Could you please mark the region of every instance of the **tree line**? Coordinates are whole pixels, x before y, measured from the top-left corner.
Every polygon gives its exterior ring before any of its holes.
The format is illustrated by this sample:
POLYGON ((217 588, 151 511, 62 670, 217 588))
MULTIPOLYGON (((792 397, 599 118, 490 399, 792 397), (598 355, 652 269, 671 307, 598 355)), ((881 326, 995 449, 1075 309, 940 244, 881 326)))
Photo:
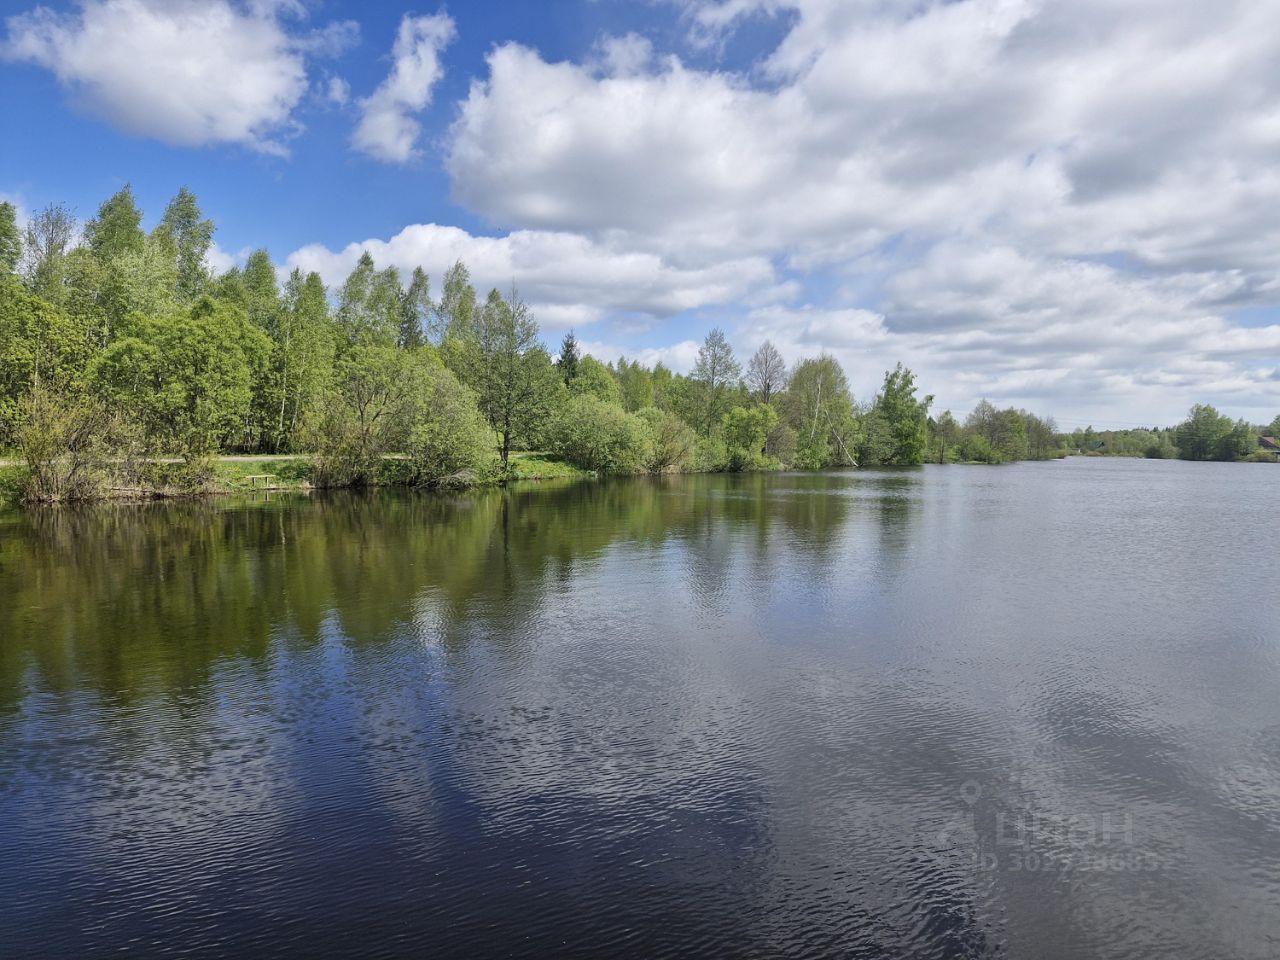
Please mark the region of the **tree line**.
POLYGON ((282 282, 265 248, 254 251, 244 265, 216 274, 206 265, 215 230, 189 189, 181 189, 149 232, 130 186, 124 186, 82 225, 65 205, 49 205, 19 229, 12 204, 0 204, 0 448, 17 451, 29 465, 28 493, 42 500, 100 495, 105 485, 154 483, 158 456, 180 457, 183 467, 167 471, 193 485, 208 479, 214 454, 307 454, 316 485, 361 486, 388 480, 428 485, 477 482, 505 477, 513 451, 545 450, 583 469, 604 472, 752 470, 786 466, 808 469, 963 461, 995 462, 1062 455, 1066 442, 1051 420, 983 402, 961 423, 949 411, 931 417, 932 396, 919 396, 915 374, 901 364, 887 372, 877 394, 859 404, 837 359, 826 353, 791 364, 767 341, 742 365, 720 329, 709 332, 689 375, 623 358, 608 364, 583 353, 571 331, 552 356, 527 305, 514 288, 480 297, 461 261, 445 270, 436 296, 426 271, 381 267, 365 252, 340 287, 330 291, 317 274, 294 269, 282 282))
POLYGON ((1072 451, 1087 455, 1230 462, 1246 461, 1275 463, 1278 459, 1274 442, 1280 434, 1280 415, 1267 425, 1252 424, 1242 419, 1233 420, 1210 405, 1198 404, 1192 407, 1187 418, 1176 426, 1095 431, 1092 426, 1065 435, 1064 440, 1072 451))

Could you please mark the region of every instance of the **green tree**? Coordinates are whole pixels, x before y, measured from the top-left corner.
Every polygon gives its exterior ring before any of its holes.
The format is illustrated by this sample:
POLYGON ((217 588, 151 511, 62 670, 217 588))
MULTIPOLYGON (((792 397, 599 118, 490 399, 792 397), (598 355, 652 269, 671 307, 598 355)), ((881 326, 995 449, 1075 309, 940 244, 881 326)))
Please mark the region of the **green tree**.
POLYGON ((1232 459, 1235 425, 1229 418, 1221 414, 1211 405, 1198 404, 1192 407, 1188 418, 1176 428, 1174 440, 1180 458, 1185 460, 1204 461, 1218 459, 1232 459))
POLYGON ((156 230, 157 238, 163 242, 171 253, 176 267, 177 280, 175 294, 180 303, 194 303, 204 292, 209 280, 205 259, 212 244, 214 225, 211 220, 204 218, 195 195, 184 185, 168 205, 156 230))
POLYGON ((13 443, 26 395, 39 383, 55 393, 73 393, 91 353, 88 338, 82 325, 64 311, 25 290, 16 277, 0 275, 0 447, 13 443))
POLYGON ((572 397, 561 410, 552 432, 552 446, 556 453, 581 468, 606 473, 632 473, 644 468, 650 462, 651 442, 648 422, 639 416, 625 412, 621 407, 587 393, 572 397))
POLYGON ((84 234, 85 242, 94 255, 104 263, 122 255, 141 253, 146 238, 141 226, 142 212, 138 207, 130 185, 126 185, 101 205, 96 216, 85 223, 84 234))
POLYGON ((29 502, 50 502, 97 499, 107 493, 114 450, 115 417, 102 403, 78 390, 68 391, 38 381, 22 398, 22 411, 16 434, 16 445, 28 467, 22 496, 29 502))
POLYGON ((318 274, 312 272, 305 276, 295 267, 287 281, 278 321, 273 333, 276 345, 273 357, 271 403, 276 414, 272 439, 275 450, 294 449, 299 428, 305 416, 325 394, 333 369, 335 345, 325 288, 318 274))
POLYGON ((886 373, 882 389, 875 402, 875 412, 886 424, 890 445, 888 455, 882 462, 894 465, 915 465, 923 462, 928 443, 928 411, 933 399, 931 395, 917 401, 915 375, 899 362, 894 370, 886 373))
POLYGON ((343 332, 346 343, 351 346, 362 344, 371 345, 374 341, 369 332, 372 326, 369 314, 369 305, 376 268, 372 256, 365 250, 339 290, 336 317, 339 329, 343 332))
POLYGON ((499 437, 499 452, 504 469, 514 444, 523 443, 535 435, 540 426, 547 421, 560 379, 538 336, 538 328, 527 306, 514 291, 508 299, 494 290, 475 318, 473 335, 466 340, 461 360, 462 378, 477 394, 481 410, 499 437))
POLYGON ((930 433, 932 441, 933 456, 937 463, 948 463, 948 454, 959 443, 961 427, 948 409, 936 418, 930 421, 930 433))
POLYGON ((562 379, 566 386, 571 386, 578 373, 580 355, 576 338, 571 329, 563 338, 559 354, 555 362, 562 379))
POLYGON ((77 221, 69 208, 61 204, 51 204, 30 218, 26 226, 22 247, 23 255, 23 273, 30 290, 48 303, 61 305, 66 298, 67 258, 79 232, 77 221))
POLYGON ((131 314, 154 318, 171 314, 177 309, 175 294, 177 278, 176 266, 164 242, 145 236, 139 249, 125 249, 104 261, 95 257, 75 258, 73 262, 81 271, 73 270, 72 287, 77 297, 82 295, 91 302, 73 308, 92 320, 89 327, 99 349, 109 345, 126 325, 131 314))
POLYGON ((314 409, 304 429, 305 443, 315 452, 314 471, 317 483, 323 486, 366 486, 376 483, 385 455, 409 449, 414 428, 422 422, 432 396, 432 375, 427 359, 419 352, 401 350, 392 345, 355 344, 337 359, 331 387, 323 402, 314 409))
POLYGON ((621 406, 623 402, 622 391, 613 374, 608 368, 593 357, 586 355, 579 360, 576 376, 569 385, 570 392, 575 395, 591 395, 608 403, 621 406))
POLYGON ((653 406, 655 399, 653 379, 651 372, 638 361, 629 361, 624 356, 618 360, 615 368, 615 377, 621 390, 624 409, 634 412, 653 406))
POLYGON ((203 299, 189 311, 160 319, 140 319, 136 327, 101 353, 90 367, 90 377, 99 394, 125 415, 142 423, 148 436, 190 460, 204 457, 228 446, 245 443, 253 407, 255 385, 270 362, 272 343, 265 333, 255 327, 238 307, 203 299))
POLYGON ((16 208, 12 202, 0 202, 0 274, 11 274, 16 271, 22 257, 22 239, 16 218, 16 208))
POLYGON ((378 272, 368 251, 361 254, 356 266, 341 287, 338 298, 337 321, 348 345, 379 346, 394 346, 399 340, 405 312, 405 295, 400 282, 399 272, 393 266, 378 272))
POLYGON ((419 483, 434 486, 477 481, 492 473, 496 465, 492 431, 478 408, 474 394, 447 369, 439 368, 432 371, 426 411, 410 431, 407 449, 419 483))
POLYGON ((1027 455, 1027 441, 1026 422, 1020 413, 1012 408, 1000 410, 983 398, 966 420, 966 430, 981 436, 988 446, 998 454, 1000 461, 1014 461, 1024 459, 1027 455))
POLYGON ((250 322, 272 335, 278 326, 281 301, 276 271, 267 249, 259 249, 251 253, 242 274, 245 300, 244 306, 250 322))
MULTIPOLYGON (((1019 412, 1024 422, 1027 445, 1027 454, 1031 459, 1040 460, 1051 459, 1059 454, 1060 446, 1057 436, 1057 428, 1052 418, 1042 418, 1024 410, 1019 412)), ((1145 450, 1150 435, 1138 441, 1138 445, 1145 450)))
POLYGON ((778 422, 777 412, 768 404, 761 403, 751 407, 737 407, 727 412, 723 417, 720 436, 726 448, 728 469, 735 471, 757 469, 766 463, 764 452, 767 437, 778 422))
POLYGON ((443 275, 441 299, 436 306, 437 328, 442 339, 449 338, 465 341, 472 336, 477 304, 477 294, 471 283, 469 271, 462 261, 457 261, 443 275))
POLYGON ((741 369, 723 331, 717 327, 708 333, 698 353, 691 379, 697 386, 698 421, 709 436, 730 406, 730 393, 738 387, 741 377, 741 369))
POLYGON ((637 414, 648 426, 650 440, 649 453, 644 465, 649 472, 661 473, 671 470, 684 470, 690 466, 696 445, 697 435, 683 420, 672 412, 648 406, 637 414))
POLYGON ((427 273, 420 267, 416 267, 411 276, 410 284, 403 296, 398 345, 405 349, 415 349, 427 343, 431 324, 434 318, 435 308, 430 296, 430 282, 427 273))
POLYGON ((1235 422, 1229 431, 1223 435, 1217 444, 1215 451, 1215 460, 1229 462, 1243 459, 1256 451, 1257 447, 1257 435, 1254 429, 1244 419, 1235 422))
POLYGON ((834 357, 826 353, 801 361, 791 375, 783 407, 784 418, 795 434, 795 464, 801 468, 814 469, 836 465, 856 465, 858 460, 855 452, 861 447, 861 434, 854 416, 853 403, 846 376, 834 357))

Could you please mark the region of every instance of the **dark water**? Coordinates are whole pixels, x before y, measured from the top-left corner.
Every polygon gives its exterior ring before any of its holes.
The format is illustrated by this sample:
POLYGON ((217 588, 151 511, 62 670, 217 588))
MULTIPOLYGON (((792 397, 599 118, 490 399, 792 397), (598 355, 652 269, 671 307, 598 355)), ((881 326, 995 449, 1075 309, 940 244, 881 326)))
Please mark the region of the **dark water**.
POLYGON ((1280 950, 1280 467, 1072 459, 1063 463, 851 474, 701 477, 544 487, 452 497, 394 495, 10 514, 0 519, 0 952, 2 957, 180 956, 755 956, 1095 958, 1277 958, 1280 950))

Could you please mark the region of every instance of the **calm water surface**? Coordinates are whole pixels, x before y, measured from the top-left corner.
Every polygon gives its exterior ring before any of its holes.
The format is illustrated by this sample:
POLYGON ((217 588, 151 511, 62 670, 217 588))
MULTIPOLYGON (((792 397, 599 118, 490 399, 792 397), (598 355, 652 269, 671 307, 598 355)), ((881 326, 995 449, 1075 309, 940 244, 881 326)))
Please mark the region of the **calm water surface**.
POLYGON ((1280 949, 1280 467, 1076 459, 1060 463, 837 474, 697 477, 532 487, 451 497, 399 495, 51 511, 0 516, 0 954, 7 958, 128 956, 744 956, 1275 959, 1280 949))

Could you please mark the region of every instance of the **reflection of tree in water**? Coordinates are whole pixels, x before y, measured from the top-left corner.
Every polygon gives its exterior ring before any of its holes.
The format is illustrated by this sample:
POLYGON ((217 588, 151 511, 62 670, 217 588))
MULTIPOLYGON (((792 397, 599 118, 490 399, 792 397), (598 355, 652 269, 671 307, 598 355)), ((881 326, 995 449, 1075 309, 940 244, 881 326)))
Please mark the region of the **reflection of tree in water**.
POLYGON ((681 550, 693 592, 709 595, 724 591, 745 548, 754 564, 768 563, 781 549, 820 556, 836 544, 850 507, 843 476, 678 477, 521 486, 448 495, 390 493, 346 494, 250 505, 214 501, 39 510, 9 516, 0 539, 0 592, 6 599, 0 620, 7 641, 0 648, 0 703, 17 703, 28 668, 51 690, 66 692, 83 683, 126 699, 151 691, 202 688, 221 659, 233 657, 262 662, 276 645, 315 644, 329 622, 339 625, 345 642, 356 646, 386 641, 412 628, 425 606, 446 652, 481 637, 499 646, 518 636, 538 614, 549 588, 565 588, 618 544, 681 550))
POLYGON ((899 572, 907 560, 917 534, 919 500, 924 479, 923 472, 918 469, 906 468, 900 470, 880 472, 861 478, 863 502, 871 506, 878 530, 878 570, 887 575, 893 575, 899 572))

